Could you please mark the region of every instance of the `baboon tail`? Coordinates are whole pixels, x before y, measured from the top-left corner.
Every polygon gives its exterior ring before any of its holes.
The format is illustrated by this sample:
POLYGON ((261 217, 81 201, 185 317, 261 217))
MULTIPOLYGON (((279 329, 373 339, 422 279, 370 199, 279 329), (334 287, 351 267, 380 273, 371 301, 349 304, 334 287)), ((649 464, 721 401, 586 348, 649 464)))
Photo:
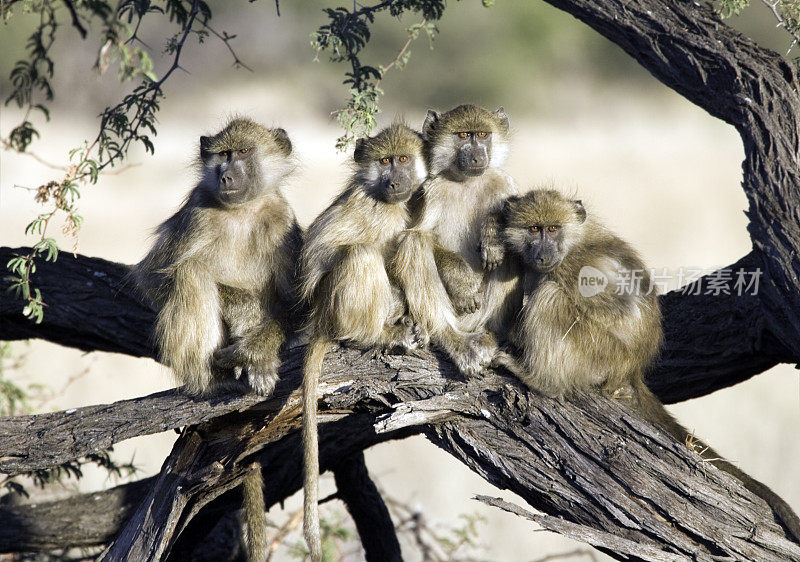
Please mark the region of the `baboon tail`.
POLYGON ((254 463, 251 470, 245 477, 243 485, 243 498, 246 518, 247 536, 247 546, 248 562, 263 562, 267 557, 267 542, 265 506, 263 491, 263 481, 260 463, 254 463))
POLYGON ((326 338, 314 337, 307 348, 303 374, 303 412, 302 435, 304 451, 304 537, 310 552, 311 562, 320 562, 322 558, 320 524, 318 507, 319 497, 319 462, 317 412, 317 395, 324 356, 330 342, 326 338))
POLYGON ((788 504, 767 486, 751 477, 733 464, 723 458, 710 447, 696 438, 681 425, 666 409, 657 397, 641 382, 636 391, 639 410, 646 419, 659 425, 681 442, 687 442, 687 437, 692 440, 694 450, 718 468, 730 474, 742 482, 745 487, 765 501, 771 508, 776 520, 785 530, 789 539, 800 544, 800 519, 788 504))

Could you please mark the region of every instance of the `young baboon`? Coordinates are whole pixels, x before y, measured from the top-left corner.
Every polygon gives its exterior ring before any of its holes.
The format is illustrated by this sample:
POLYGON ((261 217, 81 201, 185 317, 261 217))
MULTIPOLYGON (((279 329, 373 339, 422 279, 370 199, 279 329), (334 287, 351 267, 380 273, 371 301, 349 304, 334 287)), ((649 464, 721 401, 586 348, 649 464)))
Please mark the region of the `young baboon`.
POLYGON ((501 168, 508 151, 508 117, 502 108, 494 112, 470 105, 461 105, 441 115, 429 109, 423 127, 429 177, 414 200, 414 224, 402 237, 394 266, 406 296, 411 316, 424 327, 433 342, 450 356, 460 371, 466 374, 478 374, 491 360, 497 348, 494 339, 484 328, 489 328, 502 338, 521 297, 512 261, 503 261, 503 246, 492 214, 505 198, 517 192, 515 182, 501 168))
POLYGON ((337 198, 308 228, 301 256, 301 295, 310 307, 310 341, 304 365, 303 401, 304 483, 304 533, 313 561, 318 562, 321 558, 318 504, 318 481, 319 469, 317 427, 317 391, 325 352, 331 342, 338 341, 364 348, 379 346, 390 349, 407 350, 422 346, 424 338, 417 325, 404 316, 405 302, 387 267, 396 249, 397 238, 408 222, 407 200, 426 177, 420 136, 405 125, 394 124, 373 137, 358 140, 354 153, 354 173, 346 188, 337 198))
POLYGON ((277 380, 278 352, 290 329, 288 311, 296 303, 295 270, 301 243, 301 232, 292 211, 278 188, 296 165, 291 157, 292 145, 285 131, 279 128, 270 129, 245 118, 234 118, 214 136, 200 136, 199 162, 200 180, 177 212, 158 227, 156 242, 144 259, 134 267, 134 278, 142 292, 159 306, 155 335, 161 361, 170 367, 190 394, 201 394, 234 378, 245 377, 251 389, 263 395, 271 394, 277 380))
MULTIPOLYGON (((528 386, 550 396, 565 396, 577 390, 600 389, 628 404, 645 418, 661 426, 682 443, 691 434, 676 421, 644 383, 643 376, 657 355, 662 338, 661 315, 657 295, 652 289, 646 267, 632 247, 588 216, 581 201, 567 198, 555 190, 538 190, 507 200, 502 211, 503 238, 524 267, 524 289, 526 300, 512 333, 512 340, 521 351, 521 363, 502 353, 496 361, 509 368, 528 386)), ((787 504, 766 486, 752 478, 703 445, 701 456, 732 475, 771 506, 778 520, 796 540, 800 539, 800 520, 787 504)))

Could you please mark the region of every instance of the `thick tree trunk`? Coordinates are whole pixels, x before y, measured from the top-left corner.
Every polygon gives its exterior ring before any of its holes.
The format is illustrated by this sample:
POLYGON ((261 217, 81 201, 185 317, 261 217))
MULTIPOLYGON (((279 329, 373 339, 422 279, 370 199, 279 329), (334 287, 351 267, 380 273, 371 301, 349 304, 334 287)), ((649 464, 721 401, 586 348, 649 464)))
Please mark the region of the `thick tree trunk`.
POLYGON ((800 359, 800 232, 800 85, 797 69, 778 54, 758 46, 755 42, 722 23, 705 3, 675 0, 545 0, 550 4, 573 15, 621 47, 659 80, 714 116, 734 126, 741 135, 745 152, 742 185, 749 202, 749 231, 753 244, 750 264, 763 272, 758 299, 761 318, 769 335, 781 343, 795 362, 800 359))

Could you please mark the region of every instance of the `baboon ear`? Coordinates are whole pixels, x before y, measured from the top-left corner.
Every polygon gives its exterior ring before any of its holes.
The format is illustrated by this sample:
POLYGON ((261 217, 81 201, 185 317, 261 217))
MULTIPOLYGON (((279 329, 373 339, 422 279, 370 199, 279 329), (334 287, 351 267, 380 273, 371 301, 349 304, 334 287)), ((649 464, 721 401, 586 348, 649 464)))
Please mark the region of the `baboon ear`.
POLYGON ((358 138, 355 142, 354 156, 354 160, 359 163, 365 162, 367 155, 366 156, 367 147, 367 142, 365 138, 358 138))
POLYGON ((432 109, 428 109, 422 128, 422 136, 423 140, 430 141, 434 130, 439 123, 440 117, 438 113, 432 109))
POLYGON ((502 215, 505 217, 516 208, 516 205, 520 198, 519 196, 513 195, 504 200, 502 211, 502 215))
POLYGON ((499 124, 501 128, 501 132, 504 134, 508 133, 509 129, 509 119, 504 107, 500 106, 493 114, 498 118, 499 124))
POLYGON ((583 205, 581 200, 573 200, 573 204, 575 208, 576 215, 580 223, 585 222, 587 215, 586 211, 583 205))
POLYGON ((292 151, 292 144, 286 131, 282 128, 273 128, 272 131, 276 143, 281 150, 285 156, 289 156, 292 151))

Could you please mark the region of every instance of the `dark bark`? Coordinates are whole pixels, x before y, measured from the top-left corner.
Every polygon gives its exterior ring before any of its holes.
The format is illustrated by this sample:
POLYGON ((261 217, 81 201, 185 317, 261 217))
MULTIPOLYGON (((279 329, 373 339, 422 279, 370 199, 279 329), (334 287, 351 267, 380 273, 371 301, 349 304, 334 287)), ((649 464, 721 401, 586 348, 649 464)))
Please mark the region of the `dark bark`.
POLYGON ((402 562, 401 550, 393 522, 387 507, 374 483, 369 476, 363 453, 359 452, 344 458, 334 466, 333 472, 337 489, 337 497, 343 501, 355 523, 365 554, 366 562, 402 562))
MULTIPOLYGON (((375 444, 421 432, 500 489, 512 490, 535 508, 574 524, 561 526, 568 535, 586 539, 587 526, 603 536, 612 535, 644 545, 641 558, 650 550, 670 552, 685 558, 710 559, 713 554, 744 560, 800 560, 800 546, 787 540, 765 504, 728 475, 710 466, 681 444, 611 400, 598 395, 584 395, 564 403, 531 394, 514 379, 493 374, 464 381, 447 364, 427 357, 370 357, 358 351, 338 349, 328 354, 322 385, 321 469, 332 470, 343 459, 375 444)), ((105 559, 156 559, 167 554, 180 533, 205 504, 221 515, 236 505, 236 488, 255 460, 265 469, 267 506, 292 494, 301 487, 300 402, 298 391, 299 372, 289 372, 277 398, 244 411, 227 414, 186 431, 177 442, 160 475, 147 483, 145 501, 125 505, 129 516, 105 559)), ((92 502, 86 497, 71 506, 91 505, 96 539, 109 536, 117 525, 103 499, 92 502)), ((37 505, 1 509, 0 516, 10 530, 22 527, 16 521, 31 521, 37 505)), ((0 550, 18 549, 20 544, 36 544, 36 540, 16 533, 3 536, 0 550)), ((105 493, 104 499, 124 497, 128 485, 105 493)))
MULTIPOLYGON (((648 384, 664 403, 671 403, 704 395, 740 382, 779 363, 797 360, 770 331, 758 296, 712 295, 703 287, 698 295, 686 295, 676 290, 661 297, 665 343, 659 360, 648 377, 648 384)), ((36 337, 85 350, 113 351, 136 356, 155 357, 156 353, 148 344, 155 316, 153 312, 137 299, 130 284, 125 281, 126 267, 99 259, 81 256, 61 255, 56 263, 39 263, 34 281, 40 287, 48 307, 42 324, 34 325, 21 315, 22 303, 11 295, 0 290, 0 341, 36 337)), ((733 272, 742 268, 749 271, 758 267, 757 255, 752 253, 729 267, 733 272)), ((0 248, 0 263, 22 249, 0 248)), ((15 424, 29 423, 24 418, 15 424)), ((769 283, 762 275, 761 284, 769 283)))
MULTIPOLYGON (((709 283, 714 278, 713 274, 683 288, 661 296, 660 304, 666 316, 663 322, 664 341, 660 358, 647 378, 648 387, 667 404, 709 394, 717 390, 739 383, 780 363, 797 361, 770 331, 759 296, 746 293, 714 294, 715 290, 709 283)), ((725 269, 732 272, 756 273, 760 263, 754 251, 725 269)))
POLYGON ((131 513, 146 495, 152 483, 152 477, 95 493, 76 495, 64 500, 13 506, 0 506, 0 552, 14 552, 47 551, 69 547, 80 547, 101 545, 111 541, 129 518, 131 513))
MULTIPOLYGON (((6 277, 0 278, 0 339, 8 341, 37 338, 86 351, 109 351, 140 357, 156 357, 151 341, 155 312, 138 298, 128 274, 128 266, 96 258, 62 253, 54 264, 37 260, 37 270, 31 277, 32 285, 41 290, 46 305, 43 323, 36 324, 22 317, 23 302, 8 291, 6 277)), ((17 254, 27 254, 31 248, 16 248, 0 247, 0 264, 4 264, 17 254)))

